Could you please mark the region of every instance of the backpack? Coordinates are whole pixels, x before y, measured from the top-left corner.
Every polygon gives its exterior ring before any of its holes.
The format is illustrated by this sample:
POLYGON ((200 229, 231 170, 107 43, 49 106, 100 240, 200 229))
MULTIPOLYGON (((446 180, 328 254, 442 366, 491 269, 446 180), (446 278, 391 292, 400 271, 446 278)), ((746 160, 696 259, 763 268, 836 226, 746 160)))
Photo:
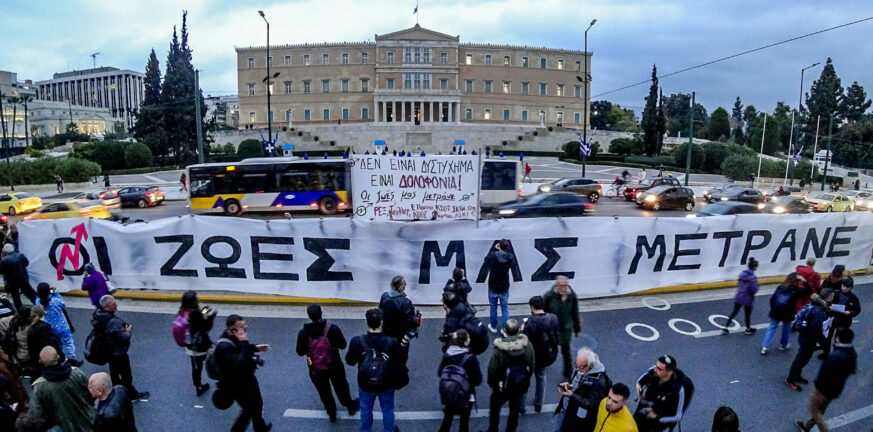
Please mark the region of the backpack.
POLYGON ((357 377, 360 387, 366 391, 374 393, 381 393, 388 390, 390 387, 387 379, 389 366, 388 367, 389 356, 377 347, 365 348, 364 354, 359 365, 357 377))
POLYGON ((184 309, 179 311, 172 324, 172 333, 174 340, 178 346, 183 347, 189 346, 191 342, 189 316, 190 310, 184 309))
POLYGON ((443 368, 440 374, 439 389, 440 398, 443 405, 452 410, 458 411, 466 407, 469 403, 470 396, 472 392, 472 386, 466 371, 463 366, 468 360, 471 354, 465 354, 458 365, 448 365, 443 368))
POLYGON ((777 288, 773 295, 773 309, 778 310, 784 310, 794 306, 794 296, 791 291, 787 291, 777 288))
POLYGON ((330 323, 325 322, 322 335, 314 339, 309 339, 309 360, 312 371, 317 372, 327 371, 332 363, 333 362, 332 347, 327 336, 331 325, 330 323))
POLYGON ((535 358, 538 366, 546 367, 552 365, 556 360, 558 356, 559 344, 556 336, 553 332, 549 332, 540 326, 540 323, 535 321, 532 318, 525 323, 533 321, 534 326, 543 344, 543 348, 542 352, 536 354, 542 355, 535 358))
POLYGON ((469 313, 461 320, 461 328, 466 330, 470 337, 470 341, 469 352, 475 355, 483 354, 488 348, 490 341, 487 328, 473 313, 469 313))
POLYGON ((513 357, 508 357, 508 364, 505 372, 505 376, 501 383, 502 385, 502 392, 511 395, 520 395, 526 393, 529 387, 532 374, 532 370, 529 364, 526 364, 526 360, 524 355, 513 357))
POLYGON ((18 340, 16 334, 17 318, 12 318, 7 329, 0 337, 0 349, 8 355, 10 359, 17 359, 18 357, 17 353, 18 349, 18 340))
POLYGON ((221 338, 214 342, 207 352, 205 363, 205 367, 208 377, 216 381, 222 381, 222 372, 215 356, 215 352, 218 345, 223 342, 233 344, 232 340, 225 338, 221 338))
POLYGON ((813 307, 814 307, 812 303, 809 303, 802 308, 797 314, 792 324, 792 331, 801 333, 805 333, 809 330, 807 324, 807 319, 813 307))
POLYGON ((102 366, 108 363, 109 357, 109 345, 105 331, 105 327, 99 331, 97 327, 93 327, 85 341, 84 356, 87 361, 93 364, 102 366))

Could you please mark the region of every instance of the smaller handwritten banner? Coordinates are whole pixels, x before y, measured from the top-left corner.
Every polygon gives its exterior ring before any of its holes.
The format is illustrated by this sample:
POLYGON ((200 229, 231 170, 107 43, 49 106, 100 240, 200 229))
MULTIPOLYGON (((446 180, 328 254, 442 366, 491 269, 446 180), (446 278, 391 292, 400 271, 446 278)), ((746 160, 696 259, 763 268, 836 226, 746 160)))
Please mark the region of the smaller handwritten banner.
POLYGON ((352 159, 351 177, 354 197, 355 217, 374 220, 422 220, 445 219, 475 219, 478 211, 478 185, 480 174, 479 159, 475 156, 422 156, 403 157, 372 155, 355 155, 352 159))

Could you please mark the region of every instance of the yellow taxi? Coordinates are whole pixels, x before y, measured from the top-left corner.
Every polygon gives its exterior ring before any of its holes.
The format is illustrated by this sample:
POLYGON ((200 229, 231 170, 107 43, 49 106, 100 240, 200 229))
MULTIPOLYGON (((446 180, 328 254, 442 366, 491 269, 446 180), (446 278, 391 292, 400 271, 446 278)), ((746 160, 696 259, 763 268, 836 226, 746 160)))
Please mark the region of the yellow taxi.
POLYGON ((25 220, 54 219, 71 218, 88 217, 102 219, 107 219, 111 217, 109 210, 103 205, 101 200, 84 200, 80 201, 70 201, 58 202, 49 204, 35 214, 25 217, 25 220))
POLYGON ((37 210, 42 206, 42 202, 41 198, 22 192, 11 192, 0 195, 0 212, 11 215, 19 214, 37 210))

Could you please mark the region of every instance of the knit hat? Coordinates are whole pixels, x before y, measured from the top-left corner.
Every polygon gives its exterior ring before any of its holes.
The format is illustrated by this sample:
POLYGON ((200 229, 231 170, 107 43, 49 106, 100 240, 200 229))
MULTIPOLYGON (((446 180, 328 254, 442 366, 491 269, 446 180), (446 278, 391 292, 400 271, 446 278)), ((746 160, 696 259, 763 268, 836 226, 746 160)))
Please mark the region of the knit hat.
POLYGON ((2 253, 7 254, 15 252, 15 247, 14 245, 10 243, 6 243, 2 248, 2 253))

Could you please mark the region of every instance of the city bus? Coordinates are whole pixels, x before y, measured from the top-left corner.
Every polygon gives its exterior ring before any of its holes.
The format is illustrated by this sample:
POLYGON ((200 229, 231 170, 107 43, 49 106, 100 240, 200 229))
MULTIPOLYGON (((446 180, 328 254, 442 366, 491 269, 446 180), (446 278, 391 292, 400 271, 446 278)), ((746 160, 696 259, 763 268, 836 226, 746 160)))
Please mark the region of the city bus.
POLYGON ((187 178, 189 194, 189 208, 192 213, 223 213, 229 215, 237 215, 246 212, 317 210, 326 216, 349 209, 350 164, 348 160, 306 160, 296 157, 252 158, 234 163, 212 163, 192 165, 187 168, 187 178))
POLYGON ((483 159, 481 169, 480 208, 494 208, 503 203, 519 199, 522 195, 522 187, 521 182, 523 178, 522 169, 522 165, 519 160, 501 159, 483 159))

